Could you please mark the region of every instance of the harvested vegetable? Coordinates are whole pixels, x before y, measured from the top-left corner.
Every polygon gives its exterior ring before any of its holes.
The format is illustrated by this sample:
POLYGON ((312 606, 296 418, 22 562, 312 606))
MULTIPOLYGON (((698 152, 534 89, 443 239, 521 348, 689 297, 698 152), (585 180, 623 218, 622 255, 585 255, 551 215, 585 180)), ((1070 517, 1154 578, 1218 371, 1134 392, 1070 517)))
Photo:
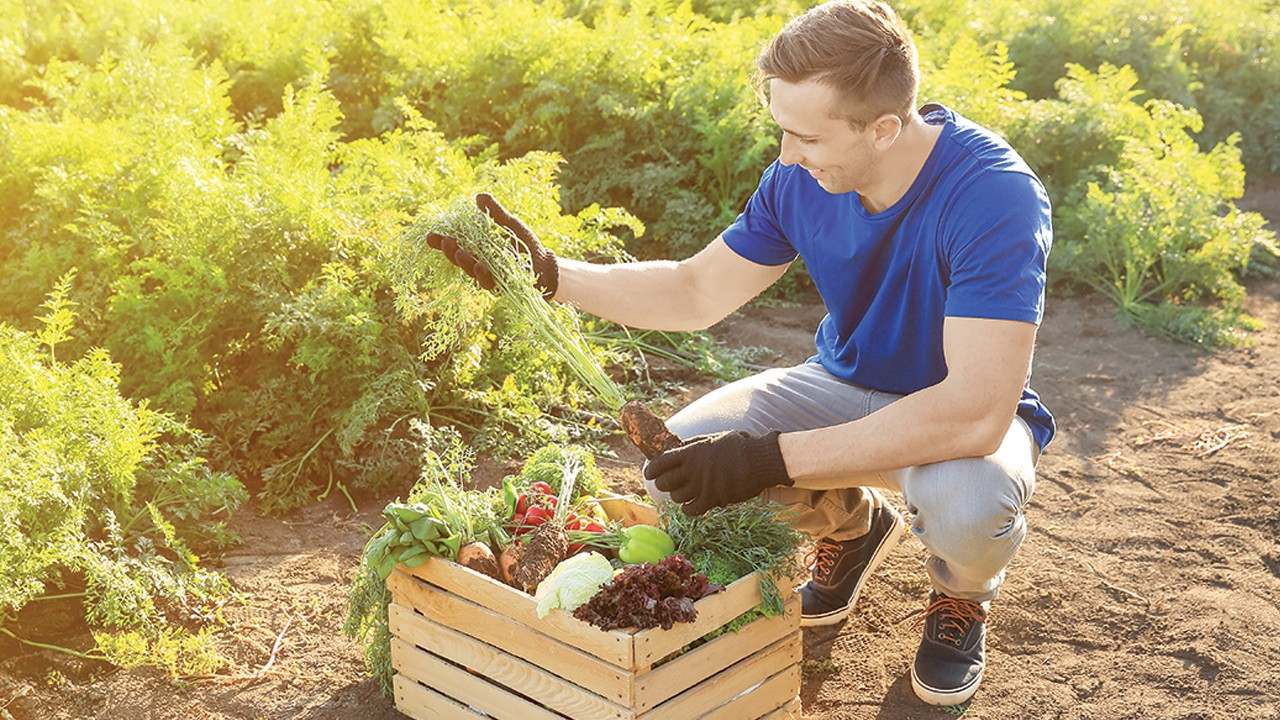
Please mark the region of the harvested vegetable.
POLYGON ((541 486, 546 488, 545 492, 554 495, 559 493, 566 465, 571 459, 577 462, 580 469, 571 501, 576 505, 584 499, 599 496, 604 489, 604 476, 596 465, 595 458, 589 449, 580 446, 551 444, 537 450, 527 458, 519 474, 511 478, 512 487, 517 492, 541 486))
POLYGON ((538 585, 535 595, 538 617, 543 618, 553 609, 560 608, 571 612, 587 601, 605 584, 612 580, 614 574, 613 567, 603 555, 594 551, 570 557, 558 564, 551 574, 538 585))
POLYGON ((531 260, 526 252, 512 252, 513 243, 519 242, 509 230, 499 225, 477 207, 472 198, 463 196, 438 213, 421 218, 411 232, 424 239, 431 231, 456 239, 462 248, 486 264, 493 274, 497 291, 536 333, 546 348, 560 356, 572 373, 604 403, 614 409, 622 407, 626 400, 619 387, 604 371, 581 332, 576 312, 569 307, 546 301, 537 286, 531 260))
POLYGON ((630 440, 640 449, 647 459, 651 460, 666 451, 680 446, 683 442, 668 429, 664 421, 659 418, 645 405, 637 401, 631 401, 621 408, 619 422, 630 440))
POLYGON ((706 576, 700 573, 682 556, 674 555, 654 564, 640 564, 629 566, 573 613, 575 617, 607 630, 631 627, 645 629, 660 626, 668 630, 677 622, 691 622, 697 617, 694 601, 720 590, 724 587, 710 584, 706 576))
POLYGON ((392 502, 384 508, 383 515, 388 522, 382 531, 366 546, 365 554, 370 567, 375 568, 379 576, 384 580, 389 576, 396 565, 402 563, 411 568, 418 567, 432 557, 455 558, 462 543, 461 536, 435 514, 432 508, 422 503, 405 504, 392 502))
POLYGON ((678 503, 666 503, 660 510, 660 521, 674 540, 678 551, 700 570, 707 574, 711 582, 727 584, 755 572, 761 573, 762 612, 771 617, 783 613, 783 601, 773 577, 797 577, 800 573, 795 551, 806 537, 789 523, 791 511, 784 506, 757 498, 722 508, 713 508, 701 516, 693 517, 686 515, 678 503))
POLYGON ((462 248, 487 265, 493 275, 498 294, 507 299, 515 311, 536 334, 546 349, 560 357, 573 374, 607 406, 615 411, 622 410, 619 420, 631 440, 651 459, 666 450, 679 445, 680 441, 666 426, 664 422, 640 403, 628 403, 620 388, 604 370, 581 333, 577 314, 569 307, 546 301, 537 285, 531 259, 526 252, 511 252, 520 240, 477 207, 471 197, 460 198, 438 213, 420 218, 410 233, 424 239, 431 231, 456 239, 462 248))
POLYGON ((518 540, 502 550, 498 557, 499 575, 500 580, 510 586, 520 588, 515 578, 522 561, 525 549, 523 542, 518 540))
MULTIPOLYGON (((554 513, 551 518, 544 521, 531 533, 521 562, 514 575, 518 587, 531 594, 535 591, 539 583, 548 576, 567 555, 569 542, 564 525, 579 466, 571 460, 566 466, 563 482, 554 513)), ((526 514, 526 522, 533 509, 531 508, 526 514)))
POLYGON ((618 558, 627 564, 646 563, 656 563, 675 553, 675 541, 664 531, 652 525, 641 524, 625 528, 622 532, 624 537, 622 546, 618 549, 618 558))
POLYGON ((456 560, 459 564, 480 573, 496 579, 500 579, 500 573, 497 558, 487 543, 476 541, 463 546, 459 549, 456 560))

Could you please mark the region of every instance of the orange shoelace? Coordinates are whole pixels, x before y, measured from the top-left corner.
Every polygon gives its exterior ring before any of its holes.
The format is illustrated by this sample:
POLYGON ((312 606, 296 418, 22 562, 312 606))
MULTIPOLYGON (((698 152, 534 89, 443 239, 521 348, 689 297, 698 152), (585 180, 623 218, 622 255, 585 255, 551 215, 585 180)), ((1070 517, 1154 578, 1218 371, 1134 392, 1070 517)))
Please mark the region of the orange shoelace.
POLYGON ((946 597, 939 597, 921 613, 913 627, 917 627, 932 615, 938 614, 938 634, 940 639, 944 639, 954 645, 959 646, 968 630, 973 622, 986 622, 987 613, 980 604, 973 601, 946 597))
POLYGON ((830 572, 834 564, 838 560, 841 550, 841 544, 824 538, 820 540, 812 551, 805 557, 805 564, 813 566, 813 575, 817 578, 825 578, 830 572))

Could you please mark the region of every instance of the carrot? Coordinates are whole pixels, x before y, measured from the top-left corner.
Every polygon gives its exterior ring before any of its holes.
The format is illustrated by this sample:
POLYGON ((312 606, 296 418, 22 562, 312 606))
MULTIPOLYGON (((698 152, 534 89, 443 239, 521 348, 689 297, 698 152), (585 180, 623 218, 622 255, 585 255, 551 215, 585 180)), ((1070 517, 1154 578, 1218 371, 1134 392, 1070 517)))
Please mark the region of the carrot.
POLYGON ((681 445, 682 441, 668 429, 664 421, 655 415, 647 406, 637 401, 630 401, 623 406, 619 415, 619 422, 631 441, 640 449, 647 459, 651 460, 662 453, 681 445))

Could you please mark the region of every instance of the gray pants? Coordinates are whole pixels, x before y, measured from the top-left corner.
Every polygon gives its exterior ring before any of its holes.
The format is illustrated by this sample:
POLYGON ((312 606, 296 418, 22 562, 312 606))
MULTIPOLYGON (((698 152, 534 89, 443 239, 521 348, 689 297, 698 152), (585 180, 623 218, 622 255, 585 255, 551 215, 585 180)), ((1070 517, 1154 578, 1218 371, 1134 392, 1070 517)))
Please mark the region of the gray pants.
MULTIPOLYGON (((998 451, 986 457, 958 459, 883 472, 859 474, 797 486, 769 488, 761 497, 779 502, 799 512, 795 525, 815 538, 852 539, 867 533, 875 503, 883 503, 875 488, 900 492, 912 517, 911 530, 931 554, 925 565, 935 591, 948 596, 982 602, 995 598, 1007 567, 1026 536, 1024 509, 1035 488, 1034 468, 1039 453, 1025 422, 1016 417, 998 451)), ((870 415, 902 397, 856 386, 834 377, 816 362, 767 371, 718 388, 687 406, 668 421, 669 429, 682 438, 728 430, 759 432, 807 430, 844 423, 870 415)), ((665 494, 646 481, 650 496, 665 501, 665 494)))

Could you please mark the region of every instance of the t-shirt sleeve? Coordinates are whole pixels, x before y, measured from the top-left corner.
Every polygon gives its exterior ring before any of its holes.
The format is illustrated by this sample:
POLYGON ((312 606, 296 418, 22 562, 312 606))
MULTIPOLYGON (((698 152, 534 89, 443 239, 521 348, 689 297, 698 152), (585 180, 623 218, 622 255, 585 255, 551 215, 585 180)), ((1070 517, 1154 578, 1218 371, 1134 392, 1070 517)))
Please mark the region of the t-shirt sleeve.
POLYGON ((1012 320, 1039 323, 1043 317, 1047 258, 1052 242, 1051 209, 1047 194, 1037 178, 1022 172, 1006 171, 987 174, 969 185, 957 197, 943 234, 948 270, 945 310, 946 316, 1012 320))
POLYGON ((729 247, 742 257, 758 264, 769 266, 783 265, 796 259, 798 253, 786 236, 778 212, 781 205, 778 201, 781 191, 779 179, 781 164, 775 160, 764 172, 758 186, 740 215, 723 233, 722 238, 729 247))

